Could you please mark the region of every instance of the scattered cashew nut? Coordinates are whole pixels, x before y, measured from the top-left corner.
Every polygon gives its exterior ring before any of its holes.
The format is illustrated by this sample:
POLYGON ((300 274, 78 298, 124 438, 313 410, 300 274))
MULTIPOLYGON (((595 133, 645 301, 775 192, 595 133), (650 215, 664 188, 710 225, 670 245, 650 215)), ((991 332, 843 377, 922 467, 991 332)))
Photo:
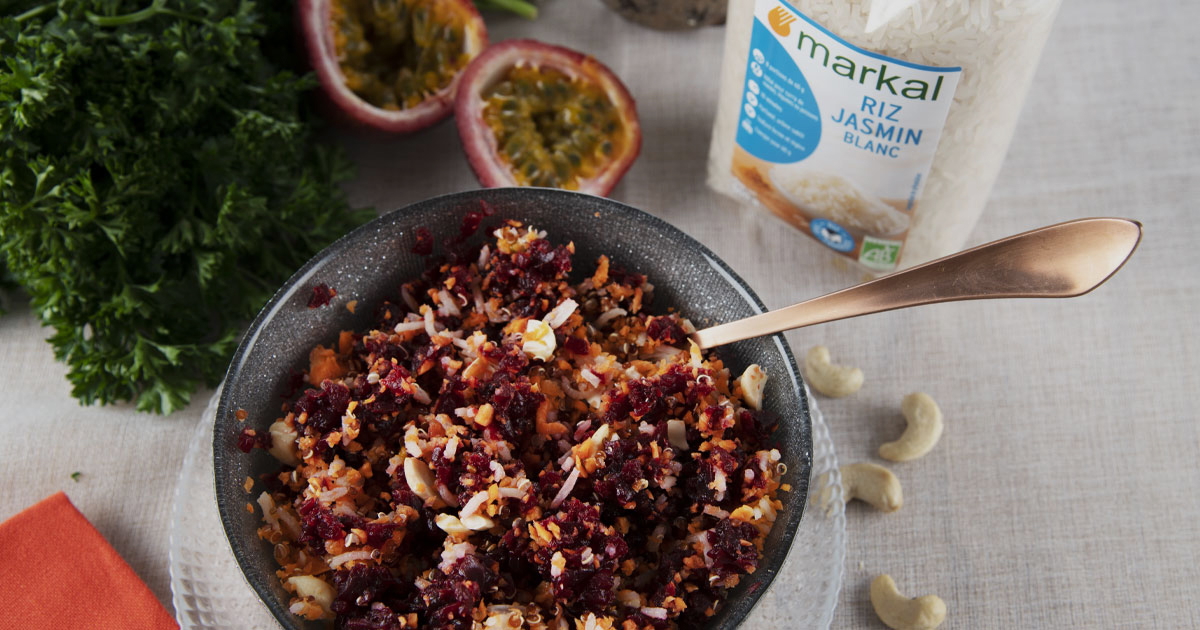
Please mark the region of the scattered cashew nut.
POLYGON ((495 520, 485 515, 476 513, 460 518, 454 515, 442 513, 435 516, 435 524, 441 529, 454 536, 462 537, 469 534, 473 531, 482 531, 490 529, 495 526, 495 520))
POLYGON ((407 484, 412 492, 423 500, 427 501, 438 497, 435 481, 432 472, 424 461, 414 457, 407 457, 404 461, 404 471, 407 484))
POLYGON ((459 518, 453 515, 442 513, 435 516, 435 524, 441 529, 451 535, 461 537, 471 533, 471 529, 464 525, 459 518))
POLYGON ((936 402, 927 393, 915 392, 904 397, 901 407, 902 413, 907 422, 907 428, 898 440, 881 445, 878 452, 881 457, 890 461, 901 462, 913 460, 925 455, 938 443, 943 431, 943 415, 936 402))
POLYGON ((268 452, 285 465, 297 466, 300 462, 296 441, 299 436, 295 428, 282 420, 277 420, 269 426, 269 433, 273 444, 268 452))
POLYGON ((687 451, 689 448, 686 438, 686 424, 681 420, 672 419, 667 421, 667 428, 668 440, 670 444, 681 451, 687 451))
POLYGON ((479 513, 460 518, 462 525, 470 530, 477 531, 482 531, 490 529, 496 525, 493 519, 485 515, 479 513))
POLYGON ((556 340, 553 329, 548 323, 538 320, 529 320, 521 337, 522 341, 522 351, 531 357, 545 361, 550 361, 556 348, 556 340))
POLYGON ((943 600, 935 595, 926 595, 918 598, 910 599, 900 594, 892 577, 883 573, 874 579, 870 587, 870 599, 877 615, 883 623, 894 630, 933 630, 942 624, 947 614, 947 609, 943 600))
POLYGON ((743 397, 748 406, 756 410, 762 409, 763 392, 767 379, 767 375, 758 364, 752 364, 746 368, 744 372, 739 378, 738 382, 741 386, 743 397))
POLYGON ((320 578, 312 576, 299 575, 288 578, 288 582, 295 590, 296 595, 302 598, 312 598, 313 602, 321 608, 325 616, 332 616, 331 606, 336 595, 334 588, 327 582, 320 578))
POLYGON ((902 487, 897 477, 889 470, 877 464, 866 462, 844 465, 839 468, 844 489, 844 498, 847 502, 853 499, 859 499, 884 512, 894 512, 903 505, 902 487))
POLYGON ((805 359, 805 374, 807 382, 820 393, 831 398, 838 398, 850 395, 858 391, 863 384, 864 376, 861 369, 854 367, 832 364, 829 349, 823 346, 815 346, 807 352, 805 359))

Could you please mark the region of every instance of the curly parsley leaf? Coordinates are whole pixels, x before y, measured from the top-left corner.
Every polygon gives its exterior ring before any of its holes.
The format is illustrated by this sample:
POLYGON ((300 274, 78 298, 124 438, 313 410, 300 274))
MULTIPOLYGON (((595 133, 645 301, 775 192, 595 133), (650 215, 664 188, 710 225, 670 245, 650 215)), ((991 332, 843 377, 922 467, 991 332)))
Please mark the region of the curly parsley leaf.
POLYGON ((246 323, 294 270, 322 247, 374 213, 349 209, 339 183, 349 176, 349 164, 338 151, 314 142, 315 121, 303 100, 315 81, 288 71, 291 5, 234 0, 154 1, 147 6, 118 0, 63 0, 42 5, 0 0, 0 261, 25 291, 42 323, 55 331, 49 339, 59 360, 67 364, 73 395, 85 404, 135 401, 138 410, 169 413, 186 405, 197 387, 218 383, 246 323))

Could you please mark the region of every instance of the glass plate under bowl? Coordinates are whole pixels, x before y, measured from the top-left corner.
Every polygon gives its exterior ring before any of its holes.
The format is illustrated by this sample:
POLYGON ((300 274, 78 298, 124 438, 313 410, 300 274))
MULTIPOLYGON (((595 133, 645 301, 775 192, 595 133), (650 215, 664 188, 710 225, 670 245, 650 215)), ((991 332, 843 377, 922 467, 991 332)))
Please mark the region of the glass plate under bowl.
MULTIPOLYGON (((247 583, 235 560, 221 525, 215 497, 212 451, 213 431, 220 388, 209 403, 196 428, 182 466, 173 503, 169 553, 172 601, 181 630, 275 630, 281 627, 247 583)), ((845 552, 845 524, 843 501, 829 500, 826 506, 810 505, 801 520, 788 557, 777 577, 744 623, 744 627, 770 629, 828 629, 842 581, 845 552)), ((808 393, 812 424, 813 460, 811 494, 822 493, 824 479, 834 499, 840 499, 842 492, 834 447, 816 400, 808 393)), ((248 504, 256 497, 247 493, 248 504)))

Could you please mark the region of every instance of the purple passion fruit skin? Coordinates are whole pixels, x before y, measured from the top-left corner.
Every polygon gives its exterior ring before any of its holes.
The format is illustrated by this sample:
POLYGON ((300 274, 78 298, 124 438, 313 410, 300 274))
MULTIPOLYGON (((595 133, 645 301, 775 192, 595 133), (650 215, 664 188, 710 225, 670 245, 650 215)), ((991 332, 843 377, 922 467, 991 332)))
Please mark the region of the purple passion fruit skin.
POLYGON ((487 47, 487 32, 481 16, 469 0, 399 0, 388 4, 365 0, 300 0, 298 7, 301 29, 312 65, 317 74, 324 94, 341 117, 365 127, 391 133, 410 133, 436 123, 452 113, 456 92, 466 65, 487 47))
POLYGON ((466 68, 456 105, 456 122, 469 163, 483 186, 536 186, 568 189, 606 196, 634 162, 641 148, 641 131, 634 100, 614 73, 594 58, 572 50, 532 40, 509 40, 491 47, 466 68))

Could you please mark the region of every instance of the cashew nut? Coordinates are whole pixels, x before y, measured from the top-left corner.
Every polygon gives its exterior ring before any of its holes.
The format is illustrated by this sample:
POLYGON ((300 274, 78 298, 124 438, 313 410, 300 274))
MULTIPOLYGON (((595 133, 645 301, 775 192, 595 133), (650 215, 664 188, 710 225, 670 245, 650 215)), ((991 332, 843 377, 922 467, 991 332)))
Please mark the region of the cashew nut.
POLYGON ((463 536, 468 534, 472 531, 463 524, 459 518, 453 515, 442 513, 435 516, 435 524, 441 529, 454 536, 463 536))
POLYGON ((494 520, 485 515, 477 513, 461 518, 461 522, 463 526, 470 530, 477 531, 482 531, 490 529, 495 526, 494 520))
POLYGON ((741 387, 743 398, 747 405, 753 409, 760 410, 762 406, 763 392, 767 379, 767 375, 758 364, 749 365, 737 381, 741 387))
POLYGON ((521 337, 522 341, 522 351, 531 357, 545 361, 549 361, 556 348, 556 340, 553 329, 548 323, 538 320, 529 320, 521 337))
POLYGON ((681 451, 687 451, 689 448, 686 438, 686 424, 681 420, 673 419, 667 421, 667 428, 668 440, 670 444, 681 451))
POLYGON ((318 577, 301 575, 288 578, 288 584, 294 587, 296 595, 302 598, 312 598, 313 602, 320 607, 326 616, 331 616, 331 606, 336 594, 335 590, 329 583, 318 577))
POLYGON ((878 452, 881 457, 890 461, 901 462, 909 461, 924 456, 936 445, 943 432, 943 415, 936 402, 927 393, 915 392, 904 397, 901 408, 903 415, 907 422, 907 428, 898 440, 881 445, 878 452))
POLYGON ((602 424, 593 434, 590 439, 594 446, 598 449, 603 447, 604 440, 608 438, 611 432, 611 427, 607 424, 602 424))
POLYGON ((898 479, 891 471, 877 464, 866 462, 844 465, 839 468, 844 489, 844 498, 847 503, 853 499, 859 499, 884 512, 893 512, 899 509, 903 503, 902 487, 898 479))
POLYGON ((282 420, 278 420, 270 425, 269 432, 272 442, 269 453, 282 463, 291 466, 297 466, 300 461, 296 441, 299 436, 295 428, 282 420))
POLYGON ((850 395, 858 391, 863 384, 864 376, 861 369, 854 367, 832 364, 829 349, 823 346, 815 346, 807 352, 805 359, 805 374, 807 382, 820 393, 831 398, 838 398, 850 395))
POLYGON ((884 573, 876 577, 870 587, 870 599, 877 615, 883 623, 894 630, 935 630, 944 620, 948 611, 944 601, 934 594, 912 599, 907 598, 900 594, 892 577, 884 573))
POLYGON ((424 461, 414 457, 409 457, 404 460, 404 471, 407 484, 412 492, 420 498, 426 501, 437 498, 436 484, 432 472, 424 461))

